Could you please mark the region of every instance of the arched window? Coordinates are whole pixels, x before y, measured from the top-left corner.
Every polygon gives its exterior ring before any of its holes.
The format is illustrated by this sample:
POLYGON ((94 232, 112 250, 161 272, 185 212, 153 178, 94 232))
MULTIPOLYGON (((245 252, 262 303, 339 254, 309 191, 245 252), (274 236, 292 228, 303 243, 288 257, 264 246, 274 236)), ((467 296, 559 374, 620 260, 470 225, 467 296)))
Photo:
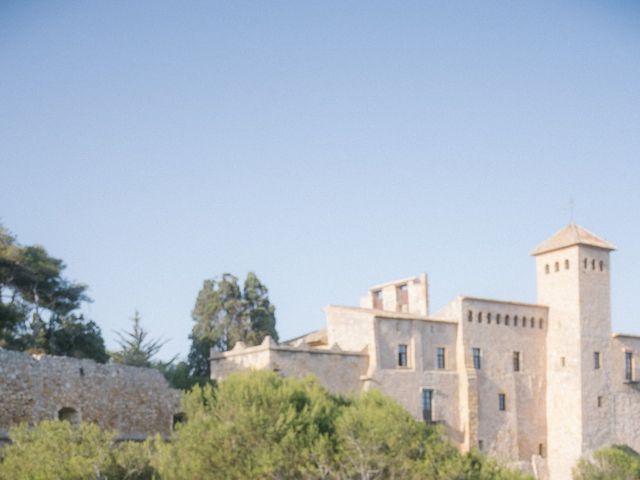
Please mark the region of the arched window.
POLYGON ((518 326, 518 316, 514 316, 513 324, 514 326, 518 326))
POLYGON ((472 322, 473 318, 473 312, 474 311, 470 310, 468 312, 468 321, 471 322, 472 322))
POLYGON ((67 421, 73 425, 79 425, 80 421, 80 416, 78 412, 74 409, 70 407, 64 407, 58 411, 58 420, 63 421, 67 421))
POLYGON ((565 269, 568 270, 569 270, 570 266, 570 263, 568 259, 565 259, 564 266, 565 264, 565 269))
POLYGON ((560 270, 560 266, 559 262, 555 262, 555 272, 558 272, 560 270))
POLYGON ((545 274, 549 274, 550 272, 550 268, 548 264, 546 264, 545 267, 545 274))
POLYGON ((596 268, 596 260, 594 259, 592 259, 592 270, 595 270, 596 268))
POLYGON ((530 320, 530 326, 531 328, 535 328, 535 319, 532 317, 530 320))
POLYGON ((544 321, 541 317, 539 320, 539 328, 542 329, 544 328, 544 321))
POLYGON ((599 262, 599 267, 600 271, 603 271, 604 269, 604 262, 602 261, 599 262))
POLYGON ((509 326, 510 319, 509 315, 505 315, 505 320, 504 322, 505 326, 509 326))
POLYGON ((478 323, 482 323, 482 312, 478 312, 477 317, 477 319, 478 323))
POLYGON ((588 260, 585 256, 584 261, 584 269, 587 269, 588 267, 588 260))
POLYGON ((496 324, 500 325, 501 320, 501 316, 502 315, 498 314, 496 316, 496 324))
POLYGON ((491 317, 492 317, 491 313, 487 313, 487 324, 490 324, 491 322, 491 317))

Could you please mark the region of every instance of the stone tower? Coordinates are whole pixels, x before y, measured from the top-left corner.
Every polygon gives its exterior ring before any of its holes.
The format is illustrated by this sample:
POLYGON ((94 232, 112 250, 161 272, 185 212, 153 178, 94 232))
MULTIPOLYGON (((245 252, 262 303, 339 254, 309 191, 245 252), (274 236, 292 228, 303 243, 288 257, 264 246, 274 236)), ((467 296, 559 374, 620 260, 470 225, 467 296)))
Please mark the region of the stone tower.
POLYGON ((547 338, 547 439, 546 452, 551 478, 571 479, 571 470, 580 456, 596 447, 610 443, 613 438, 611 422, 613 405, 607 372, 613 363, 610 350, 611 332, 609 254, 616 247, 578 225, 570 224, 537 247, 532 255, 536 257, 537 289, 538 303, 549 307, 547 338))

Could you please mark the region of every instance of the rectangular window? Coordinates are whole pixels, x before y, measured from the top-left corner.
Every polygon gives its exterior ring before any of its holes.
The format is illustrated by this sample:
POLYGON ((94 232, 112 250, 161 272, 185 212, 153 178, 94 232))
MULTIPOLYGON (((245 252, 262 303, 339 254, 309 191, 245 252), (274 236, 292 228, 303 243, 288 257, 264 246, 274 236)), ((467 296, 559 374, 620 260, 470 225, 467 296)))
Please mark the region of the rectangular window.
POLYGON ((542 443, 540 443, 538 447, 538 450, 539 456, 544 457, 544 444, 542 443))
POLYGON ((513 371, 518 372, 520 371, 520 352, 516 351, 514 351, 513 354, 513 371))
POLYGON ((437 368, 440 369, 445 369, 445 348, 441 347, 440 347, 438 348, 437 349, 437 368))
POLYGON ((475 369, 481 369, 481 355, 480 348, 473 348, 472 353, 473 351, 473 365, 475 369))
POLYGON ((482 450, 483 452, 484 446, 483 440, 478 440, 478 448, 481 452, 482 450))
POLYGON ((383 294, 381 290, 380 290, 373 292, 373 308, 375 309, 382 310, 384 305, 383 300, 383 294))
POLYGON ((433 422, 433 395, 434 391, 431 389, 422 389, 422 406, 423 420, 426 422, 433 422))
POLYGON ((506 396, 504 393, 500 393, 498 397, 499 403, 499 410, 501 411, 505 411, 506 409, 506 396))
POLYGON ((398 347, 398 366, 401 367, 407 367, 408 365, 408 353, 407 345, 405 344, 400 344, 398 347))
POLYGON ((408 311, 408 305, 409 301, 408 296, 408 286, 405 284, 398 287, 398 310, 404 312, 408 311))
POLYGON ((633 380, 633 352, 625 352, 625 377, 626 381, 632 382, 633 380))
POLYGON ((597 404, 598 408, 601 408, 603 404, 603 398, 602 396, 598 396, 597 399, 597 404))
POLYGON ((600 359, 600 352, 596 352, 598 351, 594 352, 594 369, 600 369, 600 364, 601 366, 600 359))

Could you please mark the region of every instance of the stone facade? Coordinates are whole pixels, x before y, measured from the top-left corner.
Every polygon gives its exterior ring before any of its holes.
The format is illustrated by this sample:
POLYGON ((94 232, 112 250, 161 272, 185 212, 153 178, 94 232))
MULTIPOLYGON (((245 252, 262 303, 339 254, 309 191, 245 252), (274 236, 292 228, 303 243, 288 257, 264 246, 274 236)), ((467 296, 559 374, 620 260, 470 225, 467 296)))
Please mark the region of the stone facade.
POLYGON ((640 352, 640 336, 611 334, 609 254, 615 247, 577 225, 569 225, 535 249, 538 300, 533 304, 460 296, 430 316, 427 275, 374 286, 356 307, 330 306, 326 308, 327 328, 276 346, 269 338, 261 346, 248 348, 238 344, 231 352, 211 354, 212 377, 218 379, 237 369, 268 368, 290 375, 315 374, 329 389, 341 392, 354 392, 376 388, 396 399, 415 417, 443 424, 452 441, 463 451, 476 447, 541 479, 563 480, 571 478, 571 470, 580 456, 611 443, 626 444, 640 451, 640 372, 636 363, 640 352))
POLYGON ((33 356, 23 353, 0 349, 0 441, 6 437, 6 432, 11 426, 22 422, 33 423, 47 419, 65 419, 74 422, 95 422, 104 429, 115 430, 124 438, 137 439, 158 433, 166 436, 171 432, 175 415, 180 413, 180 392, 170 388, 161 373, 154 369, 140 368, 114 364, 100 364, 95 361, 44 355, 33 356))

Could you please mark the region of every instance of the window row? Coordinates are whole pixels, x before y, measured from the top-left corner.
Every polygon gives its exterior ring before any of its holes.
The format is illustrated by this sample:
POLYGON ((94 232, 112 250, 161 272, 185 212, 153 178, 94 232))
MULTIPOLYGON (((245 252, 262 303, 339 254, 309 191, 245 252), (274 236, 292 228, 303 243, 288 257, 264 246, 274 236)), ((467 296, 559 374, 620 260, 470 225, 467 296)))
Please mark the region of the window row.
MULTIPOLYGON (((397 351, 397 367, 408 367, 408 344, 399 344, 397 351)), ((438 347, 436 350, 436 369, 446 369, 446 349, 443 347, 438 347)))
MULTIPOLYGON (((482 360, 481 349, 473 346, 472 351, 472 360, 474 369, 478 370, 482 368, 482 360)), ((521 355, 519 351, 512 351, 512 367, 514 372, 519 372, 521 369, 521 355)))
POLYGON ((589 265, 591 268, 591 270, 596 270, 596 266, 598 266, 600 272, 604 271, 605 266, 603 261, 602 260, 598 261, 595 260, 597 259, 589 259, 585 257, 583 260, 583 266, 585 270, 589 269, 589 265))
MULTIPOLYGON (((508 315, 501 316, 501 314, 496 314, 494 318, 491 313, 486 313, 486 317, 483 312, 477 312, 475 316, 477 323, 483 323, 485 320, 487 324, 491 324, 494 320, 497 325, 503 324, 508 327, 512 321, 513 326, 518 326, 535 328, 536 324, 536 320, 534 317, 528 318, 524 316, 519 317, 518 315, 511 317, 508 315)), ((467 314, 467 318, 468 322, 473 322, 474 318, 474 312, 470 309, 467 314)), ((537 324, 540 329, 544 329, 544 320, 539 317, 537 324)))
MULTIPOLYGON (((556 261, 554 265, 554 271, 558 273, 561 269, 561 265, 559 261, 556 261)), ((564 261, 564 269, 569 271, 570 267, 570 262, 567 258, 564 261)), ((551 268, 549 264, 545 264, 545 274, 549 274, 551 270, 551 268)))

